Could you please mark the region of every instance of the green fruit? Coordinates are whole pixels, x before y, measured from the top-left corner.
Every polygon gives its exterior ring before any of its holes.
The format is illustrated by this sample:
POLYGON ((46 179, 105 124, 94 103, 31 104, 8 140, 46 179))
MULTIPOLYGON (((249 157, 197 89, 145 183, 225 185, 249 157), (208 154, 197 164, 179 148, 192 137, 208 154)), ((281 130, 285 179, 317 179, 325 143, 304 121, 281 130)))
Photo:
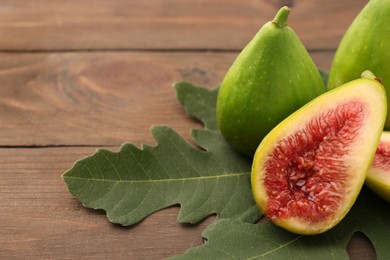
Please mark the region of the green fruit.
POLYGON ((367 176, 365 184, 372 190, 380 196, 389 202, 390 202, 390 132, 383 132, 373 161, 367 176))
MULTIPOLYGON (((387 93, 390 95, 390 53, 389 49, 390 45, 390 0, 371 0, 362 10, 353 22, 342 39, 335 56, 330 72, 328 84, 328 89, 332 89, 352 80, 359 78, 361 71, 366 70, 370 70, 381 79, 387 93)), ((388 116, 385 125, 385 129, 390 129, 390 106, 388 106, 388 116)))
POLYGON ((316 234, 324 232, 337 224, 347 213, 355 201, 361 189, 377 147, 385 119, 387 107, 385 90, 381 84, 375 80, 363 78, 353 81, 320 96, 310 102, 281 122, 263 139, 255 153, 252 168, 251 184, 255 200, 262 212, 276 224, 292 232, 300 234, 316 234))
POLYGON ((219 127, 225 139, 237 150, 251 156, 260 142, 267 133, 283 119, 306 103, 326 90, 318 70, 304 47, 292 29, 286 25, 290 9, 283 6, 275 16, 274 20, 265 24, 238 56, 228 71, 220 87, 217 103, 217 118, 219 127))

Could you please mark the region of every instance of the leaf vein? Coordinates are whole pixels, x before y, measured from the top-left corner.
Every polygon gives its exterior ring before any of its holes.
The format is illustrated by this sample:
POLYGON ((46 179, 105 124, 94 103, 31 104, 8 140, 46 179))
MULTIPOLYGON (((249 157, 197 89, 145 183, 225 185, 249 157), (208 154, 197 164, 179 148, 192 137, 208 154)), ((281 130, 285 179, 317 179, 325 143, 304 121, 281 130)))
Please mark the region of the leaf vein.
MULTIPOLYGON (((255 259, 265 257, 267 255, 271 254, 276 251, 281 249, 293 243, 303 237, 301 236, 299 236, 294 239, 286 243, 282 244, 281 244, 277 247, 269 251, 257 256, 253 256, 253 257, 247 259, 255 259)), ((271 240, 267 239, 266 240, 270 242, 275 243, 274 241, 269 241, 271 240)), ((265 239, 263 236, 262 238, 265 239)))
POLYGON ((159 179, 151 180, 153 179, 145 180, 126 180, 120 179, 122 180, 112 179, 104 179, 88 178, 84 178, 77 176, 67 176, 64 178, 73 179, 86 179, 91 181, 104 182, 108 182, 129 183, 146 183, 153 182, 151 183, 158 182, 170 182, 189 181, 206 180, 210 179, 225 178, 234 178, 239 177, 248 176, 252 173, 248 172, 244 172, 246 173, 236 173, 220 175, 204 176, 200 176, 184 178, 163 179, 159 179))
POLYGON ((102 153, 102 154, 110 164, 114 170, 114 171, 116 174, 119 180, 123 180, 122 179, 115 165, 109 158, 106 154, 102 153))

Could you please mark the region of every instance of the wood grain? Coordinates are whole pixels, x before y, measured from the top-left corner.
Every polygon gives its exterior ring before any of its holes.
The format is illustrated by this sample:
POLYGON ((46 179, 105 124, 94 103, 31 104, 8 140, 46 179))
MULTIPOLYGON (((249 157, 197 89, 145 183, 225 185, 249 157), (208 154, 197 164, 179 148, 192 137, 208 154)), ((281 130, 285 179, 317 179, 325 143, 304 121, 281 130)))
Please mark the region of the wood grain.
POLYGON ((66 0, 0 0, 0 50, 65 50, 116 49, 196 49, 237 50, 242 49, 264 23, 272 19, 277 10, 284 4, 291 4, 293 9, 289 23, 294 29, 309 49, 335 49, 345 31, 355 16, 367 2, 367 0, 310 0, 288 1, 264 0, 249 1, 233 0, 217 0, 213 1, 203 0, 193 1, 167 0, 130 1, 116 0, 109 1, 99 0, 80 1, 66 0))
MULTIPOLYGON (((36 54, 0 54, 0 146, 11 146, 84 145, 99 145, 103 146, 118 145, 126 141, 131 141, 137 144, 153 142, 149 129, 153 125, 163 124, 171 126, 189 140, 189 129, 200 125, 188 118, 176 99, 172 84, 184 80, 201 86, 214 87, 218 85, 238 53, 167 52, 119 52, 78 53, 36 54)), ((325 69, 329 68, 333 53, 329 52, 317 52, 312 55, 318 66, 325 69)))

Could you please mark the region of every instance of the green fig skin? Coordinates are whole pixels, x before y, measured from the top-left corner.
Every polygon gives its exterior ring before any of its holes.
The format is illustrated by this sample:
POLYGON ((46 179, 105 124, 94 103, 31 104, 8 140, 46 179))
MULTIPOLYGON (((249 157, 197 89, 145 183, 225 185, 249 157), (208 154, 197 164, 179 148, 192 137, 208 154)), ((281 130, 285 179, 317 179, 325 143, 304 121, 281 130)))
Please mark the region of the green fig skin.
POLYGON ((238 151, 252 157, 258 145, 266 134, 281 121, 293 112, 317 96, 325 92, 325 87, 319 72, 304 46, 292 29, 285 24, 290 11, 286 6, 279 10, 274 20, 265 24, 238 56, 228 71, 221 85, 217 101, 217 118, 219 127, 224 138, 238 151))
MULTIPOLYGON (((362 10, 351 24, 341 41, 334 58, 331 68, 327 88, 333 89, 349 81, 359 78, 361 71, 368 69, 374 73, 377 77, 381 79, 384 86, 389 97, 390 91, 390 53, 389 49, 390 45, 390 0, 371 0, 362 10)), ((388 106, 387 119, 386 117, 385 129, 390 130, 390 106, 388 106)))

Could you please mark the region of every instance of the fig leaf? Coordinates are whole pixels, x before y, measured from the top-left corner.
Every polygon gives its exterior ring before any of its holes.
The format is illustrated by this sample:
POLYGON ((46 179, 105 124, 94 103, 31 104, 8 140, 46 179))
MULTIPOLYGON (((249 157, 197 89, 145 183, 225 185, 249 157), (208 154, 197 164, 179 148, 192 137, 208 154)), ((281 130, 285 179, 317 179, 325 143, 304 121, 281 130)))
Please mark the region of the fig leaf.
POLYGON ((189 250, 184 254, 171 259, 288 259, 349 259, 346 249, 348 243, 355 232, 360 231, 366 234, 372 242, 376 250, 377 259, 389 259, 390 255, 388 248, 388 238, 390 234, 390 229, 386 223, 390 217, 390 211, 387 203, 383 200, 378 199, 372 192, 367 189, 363 189, 362 193, 346 218, 338 225, 334 228, 322 234, 314 236, 308 236, 296 235, 280 228, 270 222, 262 224, 256 224, 246 223, 230 219, 217 220, 206 229, 202 234, 205 239, 205 244, 189 250))
POLYGON ((168 127, 159 126, 151 129, 158 145, 152 146, 144 145, 141 150, 132 144, 124 144, 119 152, 115 153, 105 150, 98 150, 95 154, 80 160, 68 171, 63 176, 70 192, 75 196, 87 207, 106 210, 110 221, 124 225, 136 223, 156 211, 171 205, 182 204, 178 221, 193 223, 197 222, 211 214, 217 214, 219 218, 202 233, 206 244, 188 250, 185 254, 175 257, 175 259, 285 259, 286 257, 294 259, 348 259, 346 247, 354 232, 362 232, 372 241, 378 259, 390 259, 388 244, 390 232, 387 222, 390 217, 390 205, 365 188, 344 220, 331 230, 316 236, 299 236, 283 230, 271 223, 252 224, 262 217, 253 200, 249 180, 251 160, 235 152, 223 139, 217 128, 215 116, 215 105, 218 88, 211 90, 194 86, 189 83, 182 82, 175 85, 178 98, 188 114, 200 120, 205 125, 205 129, 194 129, 191 134, 200 148, 196 148, 186 142, 174 131, 168 127))
POLYGON ((231 218, 255 223, 262 215, 254 202, 250 187, 250 174, 251 160, 230 149, 217 129, 215 115, 215 104, 217 96, 217 90, 209 90, 191 85, 183 82, 175 86, 178 98, 189 114, 204 122, 206 128, 193 130, 192 135, 200 148, 196 148, 185 141, 171 128, 163 126, 152 127, 152 133, 157 143, 155 146, 143 145, 141 149, 130 143, 123 144, 119 152, 115 153, 101 148, 94 154, 75 163, 75 165, 63 175, 64 180, 68 186, 70 193, 79 199, 85 207, 105 210, 110 221, 116 223, 127 226, 138 222, 154 212, 170 206, 180 204, 181 208, 178 218, 179 222, 195 223, 212 214, 217 214, 219 218, 231 218))

